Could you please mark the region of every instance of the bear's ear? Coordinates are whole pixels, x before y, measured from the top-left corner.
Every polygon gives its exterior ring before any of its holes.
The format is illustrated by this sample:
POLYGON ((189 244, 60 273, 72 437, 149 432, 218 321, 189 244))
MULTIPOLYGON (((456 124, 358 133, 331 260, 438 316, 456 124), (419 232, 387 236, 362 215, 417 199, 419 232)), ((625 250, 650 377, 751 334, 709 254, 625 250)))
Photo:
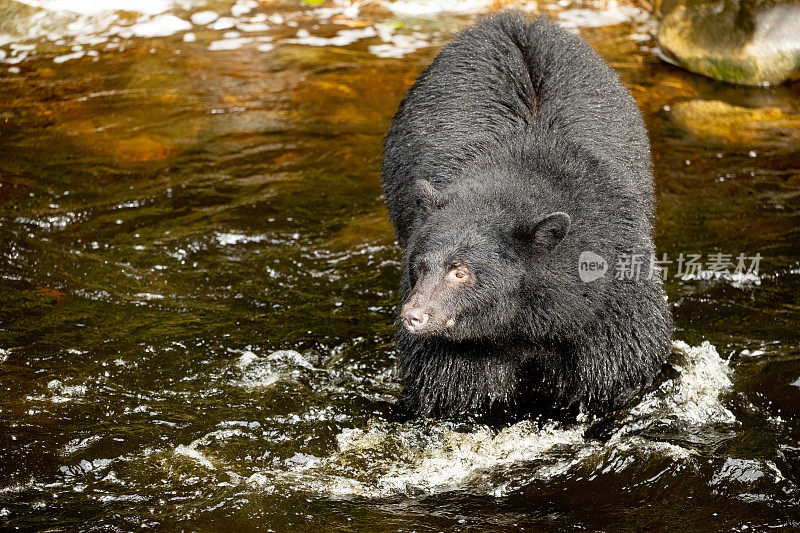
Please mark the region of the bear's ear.
POLYGON ((537 249, 542 249, 548 252, 553 250, 564 239, 568 232, 571 225, 571 217, 567 214, 563 212, 555 212, 547 215, 536 223, 532 225, 525 223, 519 226, 515 229, 514 236, 524 243, 537 249))
POLYGON ((417 179, 414 185, 417 205, 425 211, 430 211, 444 206, 448 200, 447 194, 434 188, 432 184, 428 181, 423 179, 417 179))

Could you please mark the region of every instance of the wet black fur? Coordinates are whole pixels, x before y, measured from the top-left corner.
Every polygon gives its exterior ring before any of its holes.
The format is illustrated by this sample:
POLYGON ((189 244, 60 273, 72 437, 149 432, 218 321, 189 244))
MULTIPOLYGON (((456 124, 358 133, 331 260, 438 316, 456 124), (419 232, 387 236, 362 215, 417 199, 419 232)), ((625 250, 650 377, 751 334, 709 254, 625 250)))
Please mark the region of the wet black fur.
POLYGON ((430 337, 413 336, 399 326, 398 344, 404 406, 414 414, 444 416, 500 410, 514 412, 536 403, 550 407, 603 413, 623 405, 654 380, 669 352, 672 326, 661 283, 657 279, 615 280, 609 276, 588 284, 578 278, 578 254, 592 250, 613 264, 618 254, 652 253, 653 181, 647 134, 635 103, 614 72, 580 39, 541 17, 532 23, 516 12, 504 12, 461 32, 420 76, 402 100, 386 139, 382 174, 387 205, 405 256, 404 299, 410 297, 419 276, 441 276, 451 260, 464 261, 475 275, 475 286, 436 294, 442 309, 457 316, 455 326, 430 337), (544 216, 561 210, 572 218, 565 239, 550 252, 532 242, 532 229, 544 216))

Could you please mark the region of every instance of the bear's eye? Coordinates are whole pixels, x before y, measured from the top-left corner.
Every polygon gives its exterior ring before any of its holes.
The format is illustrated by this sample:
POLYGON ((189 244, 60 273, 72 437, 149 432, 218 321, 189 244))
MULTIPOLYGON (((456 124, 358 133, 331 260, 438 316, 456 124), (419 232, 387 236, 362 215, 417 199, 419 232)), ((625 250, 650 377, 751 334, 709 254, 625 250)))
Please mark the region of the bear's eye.
POLYGON ((461 265, 454 265, 448 273, 448 277, 449 277, 451 281, 458 282, 460 283, 468 280, 470 276, 468 269, 461 265))

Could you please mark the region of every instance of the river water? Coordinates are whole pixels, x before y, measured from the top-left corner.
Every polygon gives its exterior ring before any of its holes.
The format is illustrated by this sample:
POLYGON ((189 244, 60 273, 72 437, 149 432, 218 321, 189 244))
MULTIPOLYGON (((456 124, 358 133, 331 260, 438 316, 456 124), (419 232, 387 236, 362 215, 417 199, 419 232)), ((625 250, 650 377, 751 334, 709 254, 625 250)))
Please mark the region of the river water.
POLYGON ((800 84, 768 88, 733 87, 689 74, 661 61, 641 12, 623 9, 600 13, 545 5, 542 9, 587 38, 620 75, 638 101, 651 133, 658 197, 656 240, 659 256, 666 253, 667 288, 676 324, 673 376, 629 409, 603 421, 525 421, 505 426, 421 420, 397 421, 391 414, 398 395, 392 327, 399 298, 400 255, 382 203, 379 172, 383 136, 401 96, 444 41, 472 20, 480 2, 454 4, 465 13, 444 14, 426 0, 394 2, 392 11, 335 4, 301 5, 291 2, 110 2, 122 11, 100 11, 96 2, 73 2, 76 13, 61 12, 66 2, 42 0, 13 12, 14 30, 0 40, 0 406, 0 528, 32 530, 128 530, 138 529, 295 531, 457 531, 674 529, 735 531, 800 528, 800 210, 800 84))

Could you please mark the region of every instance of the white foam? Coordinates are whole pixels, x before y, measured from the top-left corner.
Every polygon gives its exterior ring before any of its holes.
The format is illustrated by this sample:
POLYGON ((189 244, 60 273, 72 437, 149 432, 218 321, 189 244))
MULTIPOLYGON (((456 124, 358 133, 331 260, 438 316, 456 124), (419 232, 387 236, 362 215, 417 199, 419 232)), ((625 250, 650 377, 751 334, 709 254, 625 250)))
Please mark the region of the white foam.
POLYGON ((222 246, 233 245, 242 243, 261 242, 267 239, 267 237, 263 235, 248 235, 233 233, 223 233, 217 232, 215 235, 218 243, 222 246))
POLYGON ((300 377, 303 370, 317 371, 311 363, 298 352, 291 350, 279 350, 263 358, 259 357, 251 351, 244 351, 235 365, 240 374, 239 378, 232 381, 235 385, 247 388, 267 388, 281 380, 295 381, 300 377))
POLYGON ((141 37, 159 37, 168 36, 181 31, 185 31, 192 28, 192 24, 171 14, 162 14, 143 22, 136 23, 128 29, 134 36, 141 37))
POLYGON ((311 36, 307 30, 302 29, 298 31, 295 38, 286 40, 287 43, 300 44, 312 46, 347 46, 361 39, 375 37, 379 34, 374 27, 369 26, 361 29, 343 30, 338 31, 334 37, 327 38, 314 36, 311 36))
POLYGON ((235 50, 240 48, 244 45, 249 43, 254 40, 251 38, 229 38, 211 42, 208 47, 208 50, 212 51, 231 50, 235 50))
POLYGON ((371 53, 381 58, 400 58, 419 49, 431 46, 430 42, 424 39, 411 35, 394 35, 388 44, 372 45, 367 48, 371 53))
POLYGON ((66 385, 59 380, 52 380, 47 383, 47 387, 52 395, 50 399, 54 403, 65 403, 84 396, 87 390, 86 385, 66 385))
POLYGON ((219 18, 219 14, 214 11, 207 10, 194 13, 190 16, 191 23, 198 26, 204 26, 213 22, 219 18))
POLYGON ((56 63, 62 63, 74 59, 82 58, 85 54, 84 50, 72 53, 54 57, 53 61, 56 63))
POLYGON ((747 286, 760 285, 762 280, 762 276, 754 272, 730 271, 715 271, 704 269, 682 275, 680 279, 684 281, 715 280, 722 280, 729 281, 731 285, 737 288, 741 288, 747 286))
POLYGON ((135 293, 132 297, 147 300, 160 300, 164 299, 164 296, 160 294, 144 292, 139 293, 135 293))
POLYGON ((92 445, 100 441, 104 438, 103 435, 93 435, 85 438, 78 438, 70 440, 67 444, 65 444, 62 450, 62 455, 67 456, 86 449, 92 445))
POLYGON ((235 26, 238 29, 245 32, 261 32, 266 31, 270 29, 269 25, 263 22, 253 22, 247 23, 241 22, 237 22, 235 26))
POLYGON ((193 447, 183 445, 179 445, 173 450, 175 455, 186 457, 191 459, 198 464, 210 470, 215 470, 216 468, 212 462, 203 454, 193 447))
POLYGON ((175 3, 170 0, 54 0, 17 0, 22 3, 51 11, 63 11, 86 15, 96 15, 121 10, 135 12, 148 15, 161 14, 175 7, 175 3))
POLYGON ((404 34, 396 33, 394 28, 390 25, 386 24, 377 24, 376 28, 380 37, 385 44, 375 45, 368 46, 368 50, 375 55, 382 58, 399 58, 404 56, 419 49, 431 46, 431 43, 427 35, 417 32, 410 34, 404 34))
POLYGON ((638 8, 631 6, 611 6, 601 10, 586 9, 582 8, 566 9, 558 13, 557 23, 563 27, 570 30, 576 31, 581 28, 590 28, 616 25, 628 22, 644 22, 648 16, 647 12, 638 8))
POLYGON ((769 478, 769 484, 775 484, 785 480, 785 478, 774 462, 767 460, 745 459, 728 457, 722 466, 714 475, 708 484, 714 486, 732 484, 751 486, 765 477, 769 478))
POLYGON ((79 213, 69 212, 64 215, 55 215, 34 219, 26 217, 18 217, 13 220, 18 223, 35 225, 44 230, 60 230, 65 228, 69 225, 81 219, 83 217, 79 213))
MULTIPOLYGON (((556 446, 575 446, 583 443, 583 427, 563 428, 550 424, 539 430, 530 422, 521 422, 494 434, 488 428, 469 433, 447 431, 438 439, 419 450, 407 465, 395 465, 377 481, 377 491, 382 494, 394 494, 399 492, 418 491, 433 493, 461 487, 482 472, 514 464, 540 459, 556 446)), ((376 436, 373 432, 361 436, 354 442, 352 437, 340 439, 340 446, 345 453, 354 447, 368 444, 376 436)))
POLYGON ((404 16, 427 16, 442 13, 478 13, 488 10, 491 2, 487 0, 396 0, 385 4, 388 9, 397 15, 404 16))
POLYGON ((231 8, 231 14, 235 17, 239 17, 244 14, 248 13, 257 7, 258 3, 254 0, 238 0, 231 8))
POLYGON ((731 370, 727 362, 721 359, 715 347, 706 341, 699 346, 693 347, 682 341, 674 341, 674 347, 684 358, 679 368, 680 376, 675 380, 669 380, 662 385, 659 391, 648 394, 630 413, 638 418, 659 413, 670 418, 679 420, 689 424, 700 425, 712 423, 734 423, 735 418, 729 409, 720 401, 720 396, 729 390, 732 385, 730 377, 731 370))
POLYGON ((4 59, 3 60, 4 63, 11 64, 16 64, 20 63, 26 59, 28 58, 28 52, 23 52, 21 54, 4 59))
POLYGON ((236 19, 229 17, 223 17, 218 19, 212 24, 207 27, 216 30, 222 30, 229 29, 234 27, 236 23, 236 19))
POLYGON ((240 357, 237 365, 240 369, 244 369, 248 367, 252 362, 258 359, 257 355, 251 351, 245 351, 240 357))
MULTIPOLYGON (((720 398, 731 387, 730 370, 712 345, 706 342, 695 348, 677 340, 673 345, 679 357, 679 376, 646 395, 605 442, 583 438, 589 424, 586 420, 570 424, 550 422, 540 428, 532 421, 524 421, 499 430, 479 425, 466 429, 435 421, 417 420, 400 424, 374 420, 366 429, 352 428, 343 430, 337 437, 338 449, 328 457, 302 456, 283 469, 273 469, 251 476, 248 482, 262 490, 274 490, 282 483, 314 492, 343 496, 385 497, 401 494, 430 494, 453 490, 501 496, 534 479, 545 481, 578 469, 582 475, 616 473, 635 466, 644 457, 668 457, 673 461, 692 464, 697 453, 693 450, 655 437, 659 432, 643 434, 642 430, 667 424, 679 432, 687 425, 708 426, 736 423, 735 419, 720 398), (526 475, 524 481, 502 474, 524 464, 526 475)), ((290 368, 314 369, 297 351, 271 353, 266 362, 280 361, 290 368)), ((265 363, 243 354, 242 358, 249 373, 265 363)))
POLYGON ((267 358, 268 361, 278 361, 286 363, 293 366, 310 369, 314 368, 309 361, 298 352, 291 350, 280 350, 270 354, 267 358))

